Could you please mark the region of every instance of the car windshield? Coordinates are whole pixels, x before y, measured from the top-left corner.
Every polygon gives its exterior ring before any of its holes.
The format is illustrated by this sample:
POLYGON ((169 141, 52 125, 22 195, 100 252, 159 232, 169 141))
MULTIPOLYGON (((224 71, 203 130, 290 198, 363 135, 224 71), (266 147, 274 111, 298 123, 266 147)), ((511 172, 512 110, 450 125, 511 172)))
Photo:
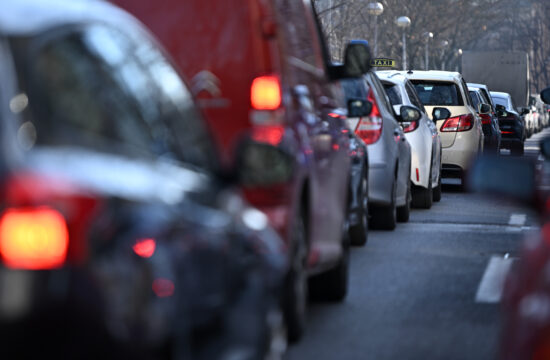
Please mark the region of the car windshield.
POLYGON ((461 96, 457 85, 453 82, 433 81, 411 80, 415 87, 420 99, 425 106, 435 106, 439 105, 446 106, 463 106, 464 102, 461 96))

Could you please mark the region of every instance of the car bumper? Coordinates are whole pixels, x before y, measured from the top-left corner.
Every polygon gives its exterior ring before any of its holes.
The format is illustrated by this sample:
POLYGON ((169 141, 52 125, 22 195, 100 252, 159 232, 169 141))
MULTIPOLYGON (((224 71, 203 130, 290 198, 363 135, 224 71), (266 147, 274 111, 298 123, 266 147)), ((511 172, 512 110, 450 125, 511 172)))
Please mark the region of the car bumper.
POLYGON ((450 173, 457 173, 462 172, 468 169, 473 159, 478 153, 479 143, 475 142, 473 138, 466 138, 461 141, 457 139, 452 147, 442 149, 442 162, 443 176, 447 178, 450 173))

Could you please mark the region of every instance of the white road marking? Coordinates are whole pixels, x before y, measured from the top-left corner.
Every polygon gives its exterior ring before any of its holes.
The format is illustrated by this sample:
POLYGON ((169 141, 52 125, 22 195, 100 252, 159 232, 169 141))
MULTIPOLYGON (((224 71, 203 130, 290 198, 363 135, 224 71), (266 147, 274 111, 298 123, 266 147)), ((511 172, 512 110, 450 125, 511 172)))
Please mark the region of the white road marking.
POLYGON ((512 214, 510 217, 508 224, 508 225, 512 226, 516 226, 521 227, 525 224, 526 220, 526 215, 524 214, 512 214))
POLYGON ((483 275, 474 300, 479 303, 496 303, 500 302, 502 295, 504 283, 507 275, 510 270, 514 260, 513 258, 498 256, 492 256, 483 275))

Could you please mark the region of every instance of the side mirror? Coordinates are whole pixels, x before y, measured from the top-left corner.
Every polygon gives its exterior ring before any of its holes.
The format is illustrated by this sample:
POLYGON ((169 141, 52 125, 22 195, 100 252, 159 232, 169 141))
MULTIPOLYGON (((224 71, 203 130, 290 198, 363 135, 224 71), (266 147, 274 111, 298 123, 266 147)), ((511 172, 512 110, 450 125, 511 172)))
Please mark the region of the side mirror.
POLYGON ((528 108, 522 107, 520 112, 520 116, 521 116, 529 114, 530 110, 528 108))
POLYGON ((487 114, 491 113, 491 106, 488 104, 480 104, 479 107, 479 113, 482 114, 487 114))
POLYGON ((540 96, 543 102, 547 104, 550 104, 550 87, 545 89, 540 93, 540 96))
POLYGON ((432 112, 432 118, 434 122, 441 120, 445 120, 449 118, 451 115, 450 111, 446 108, 440 107, 435 107, 432 112))
POLYGON ((344 73, 349 77, 359 77, 364 74, 368 72, 372 68, 371 63, 372 57, 371 53, 370 48, 367 41, 363 40, 352 40, 346 47, 344 53, 344 73))
POLYGON ((400 122, 415 122, 419 121, 422 115, 420 111, 420 110, 415 107, 407 105, 403 105, 400 109, 400 122))
POLYGON ((372 111, 373 105, 371 101, 360 99, 349 99, 348 102, 348 118, 362 117, 370 115, 371 111, 372 111))

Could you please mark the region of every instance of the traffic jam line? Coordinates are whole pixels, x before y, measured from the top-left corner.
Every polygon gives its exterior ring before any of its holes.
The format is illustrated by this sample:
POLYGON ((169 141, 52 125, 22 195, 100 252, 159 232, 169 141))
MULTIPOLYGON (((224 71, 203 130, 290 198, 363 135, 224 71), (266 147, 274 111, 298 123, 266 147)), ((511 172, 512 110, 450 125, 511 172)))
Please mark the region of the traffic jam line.
POLYGON ((492 256, 484 273, 476 293, 475 300, 478 303, 493 304, 499 303, 501 299, 505 280, 511 268, 513 263, 516 259, 509 257, 507 253, 504 257, 500 256, 492 256))

